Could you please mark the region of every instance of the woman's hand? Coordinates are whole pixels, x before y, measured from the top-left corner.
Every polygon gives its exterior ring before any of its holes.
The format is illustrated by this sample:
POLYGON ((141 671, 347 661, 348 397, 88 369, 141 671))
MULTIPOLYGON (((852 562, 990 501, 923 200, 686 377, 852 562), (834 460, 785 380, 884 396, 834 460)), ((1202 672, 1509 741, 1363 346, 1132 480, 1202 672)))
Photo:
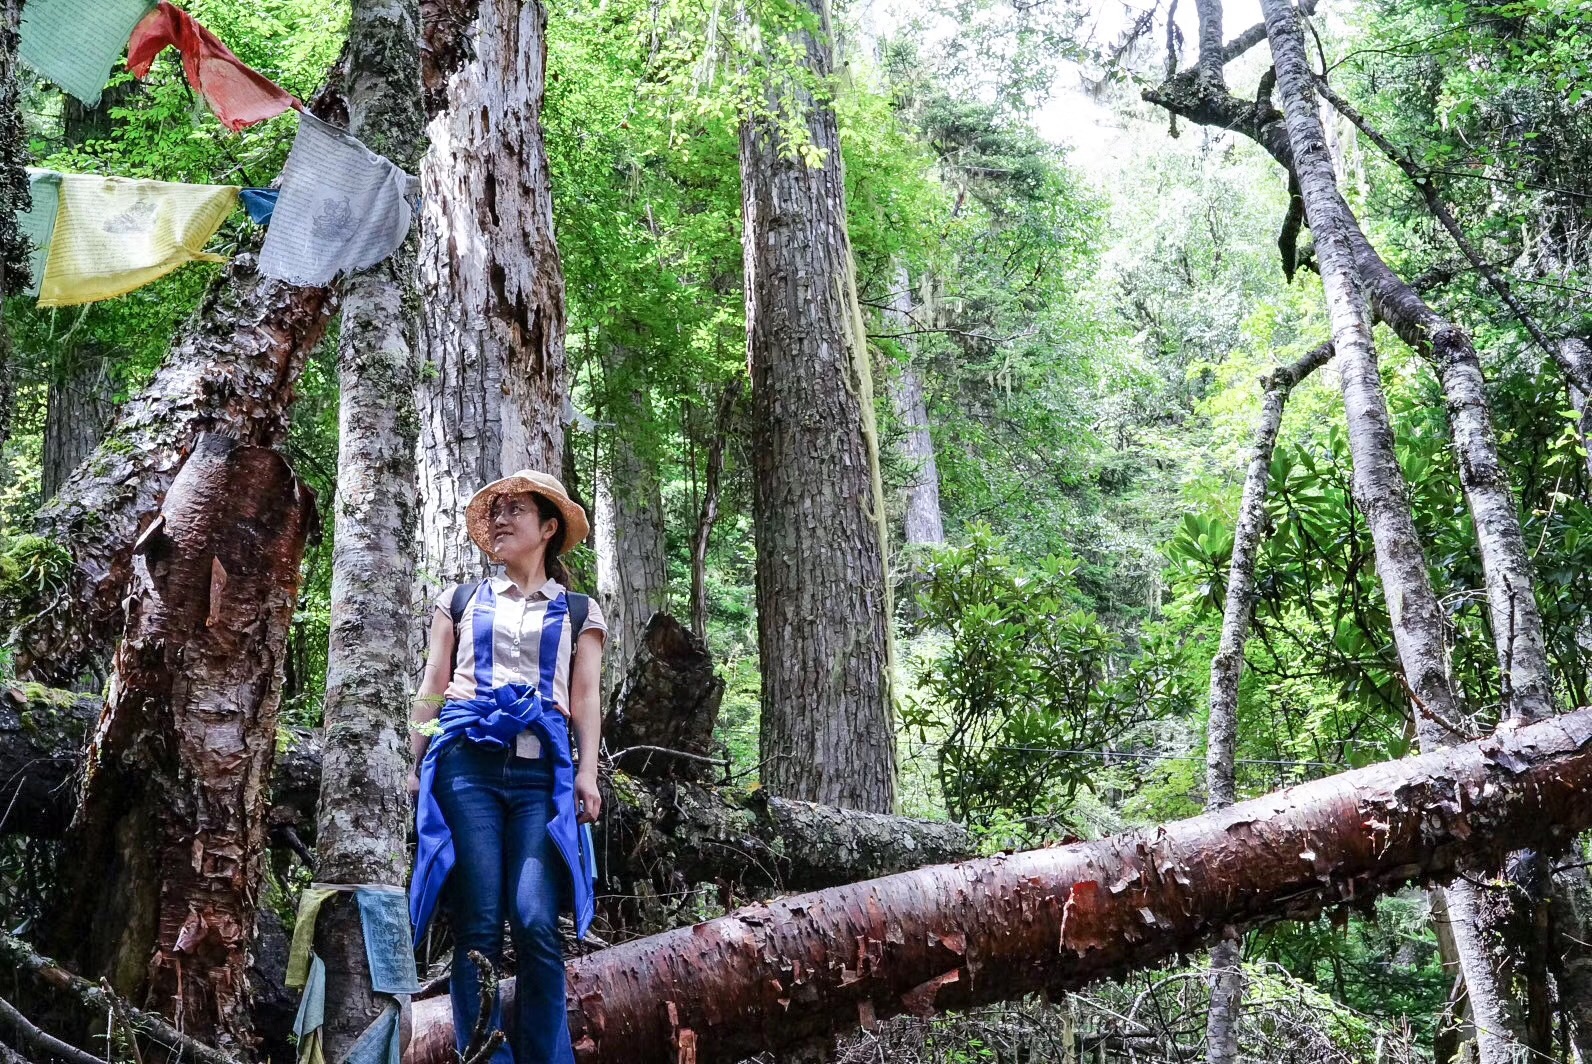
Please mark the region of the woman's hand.
POLYGON ((588 771, 584 770, 577 772, 574 783, 575 796, 578 810, 578 823, 593 823, 600 817, 602 801, 597 782, 596 770, 588 771))
POLYGON ((411 770, 406 779, 407 792, 411 800, 417 799, 420 787, 418 768, 411 770))

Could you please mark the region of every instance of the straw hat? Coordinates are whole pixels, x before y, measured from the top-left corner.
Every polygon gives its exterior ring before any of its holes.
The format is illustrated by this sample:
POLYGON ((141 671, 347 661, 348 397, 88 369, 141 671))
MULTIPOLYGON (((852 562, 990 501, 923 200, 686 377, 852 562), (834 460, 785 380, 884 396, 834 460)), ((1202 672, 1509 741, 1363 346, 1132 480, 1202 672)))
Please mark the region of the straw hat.
POLYGON ((563 518, 565 539, 561 553, 566 553, 585 541, 590 529, 584 508, 570 499, 559 479, 545 473, 524 469, 490 483, 475 493, 466 507, 466 522, 470 537, 485 553, 493 554, 491 537, 492 525, 491 511, 493 500, 500 496, 530 492, 544 497, 555 506, 563 518))

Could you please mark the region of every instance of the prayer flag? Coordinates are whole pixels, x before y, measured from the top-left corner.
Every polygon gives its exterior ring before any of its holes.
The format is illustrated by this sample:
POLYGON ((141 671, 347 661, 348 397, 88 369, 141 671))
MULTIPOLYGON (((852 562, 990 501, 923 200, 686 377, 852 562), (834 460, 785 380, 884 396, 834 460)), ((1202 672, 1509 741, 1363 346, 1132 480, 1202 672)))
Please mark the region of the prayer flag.
POLYGON ((98 104, 103 89, 135 26, 154 5, 155 0, 27 0, 21 15, 19 54, 27 64, 70 94, 91 107, 98 104))
POLYGON ((42 283, 59 207, 61 175, 51 171, 28 168, 31 207, 17 216, 21 230, 31 243, 30 260, 31 283, 25 294, 38 296, 42 283))
POLYGON ((146 76, 155 58, 168 46, 176 47, 181 54, 188 84, 207 102, 222 124, 235 132, 301 105, 293 96, 239 60, 213 33, 196 22, 191 15, 165 0, 160 0, 157 7, 139 22, 128 44, 127 67, 140 79, 146 76))
POLYGON ((189 261, 225 262, 226 257, 201 250, 235 206, 237 187, 186 184, 90 175, 60 174, 60 204, 40 294, 39 306, 75 305, 115 297, 154 281, 189 261))
POLYGON ((241 188, 239 195, 243 206, 251 221, 258 225, 269 225, 279 196, 279 190, 275 189, 249 188, 241 188))
POLYGON ((298 285, 319 286, 327 284, 340 273, 360 270, 380 262, 395 251, 408 233, 412 212, 408 200, 418 190, 418 181, 347 134, 303 112, 297 134, 282 175, 277 205, 259 258, 260 273, 298 285))

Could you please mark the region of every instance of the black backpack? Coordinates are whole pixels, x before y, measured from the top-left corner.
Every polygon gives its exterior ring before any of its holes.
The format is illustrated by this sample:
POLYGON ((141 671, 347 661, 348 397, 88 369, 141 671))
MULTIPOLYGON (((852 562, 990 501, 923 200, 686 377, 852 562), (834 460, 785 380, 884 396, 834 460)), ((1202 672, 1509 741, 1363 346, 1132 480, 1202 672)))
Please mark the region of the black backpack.
MULTIPOLYGON (((450 602, 450 615, 454 626, 455 642, 449 679, 457 672, 460 640, 457 632, 465 608, 482 581, 474 581, 467 583, 461 583, 456 587, 450 602)), ((579 637, 588 617, 590 600, 588 595, 565 591, 568 604, 568 615, 573 627, 571 642, 571 675, 573 671, 573 659, 578 650, 579 637)))

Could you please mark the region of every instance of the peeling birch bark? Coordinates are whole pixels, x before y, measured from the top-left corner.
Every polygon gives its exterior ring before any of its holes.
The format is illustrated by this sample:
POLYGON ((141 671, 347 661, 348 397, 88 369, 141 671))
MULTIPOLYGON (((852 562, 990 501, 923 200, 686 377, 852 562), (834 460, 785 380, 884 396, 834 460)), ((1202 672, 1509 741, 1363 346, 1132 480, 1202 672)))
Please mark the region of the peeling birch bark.
MULTIPOLYGON (((1040 992, 1059 994, 1191 951, 1223 934, 1286 919, 1310 919, 1331 905, 1363 904, 1408 882, 1447 879, 1471 863, 1486 868, 1521 846, 1557 853, 1592 822, 1592 710, 1581 710, 1466 745, 1330 777, 1194 818, 1094 842, 930 868, 751 906, 724 918, 620 945, 576 960, 569 965, 570 1021, 579 1064, 676 1064, 684 1051, 697 1064, 728 1064, 754 1054, 806 1048, 902 1011, 929 1014, 1040 992)), ((443 1064, 454 1050, 446 1000, 418 1002, 408 1064, 443 1064)))
POLYGON ((165 1014, 190 1035, 237 1049, 247 1045, 246 954, 254 930, 281 677, 280 656, 296 600, 301 556, 314 513, 313 497, 277 452, 213 434, 199 439, 133 554, 134 577, 126 635, 116 655, 113 683, 90 744, 81 800, 64 848, 63 897, 56 915, 41 926, 84 971, 107 976, 119 993, 165 1014))
MULTIPOLYGON (((1292 389, 1332 356, 1331 344, 1321 344, 1290 365, 1279 367, 1262 379, 1264 391, 1251 460, 1248 466, 1235 527, 1219 648, 1212 661, 1207 734, 1207 810, 1218 811, 1236 801, 1235 755, 1240 682, 1255 600, 1255 565, 1266 521, 1265 503, 1271 464, 1285 404, 1292 389)), ((1207 1064, 1230 1064, 1238 1058, 1237 1021, 1242 998, 1240 941, 1229 937, 1213 948, 1211 959, 1211 1001, 1207 1022, 1207 1064)))

